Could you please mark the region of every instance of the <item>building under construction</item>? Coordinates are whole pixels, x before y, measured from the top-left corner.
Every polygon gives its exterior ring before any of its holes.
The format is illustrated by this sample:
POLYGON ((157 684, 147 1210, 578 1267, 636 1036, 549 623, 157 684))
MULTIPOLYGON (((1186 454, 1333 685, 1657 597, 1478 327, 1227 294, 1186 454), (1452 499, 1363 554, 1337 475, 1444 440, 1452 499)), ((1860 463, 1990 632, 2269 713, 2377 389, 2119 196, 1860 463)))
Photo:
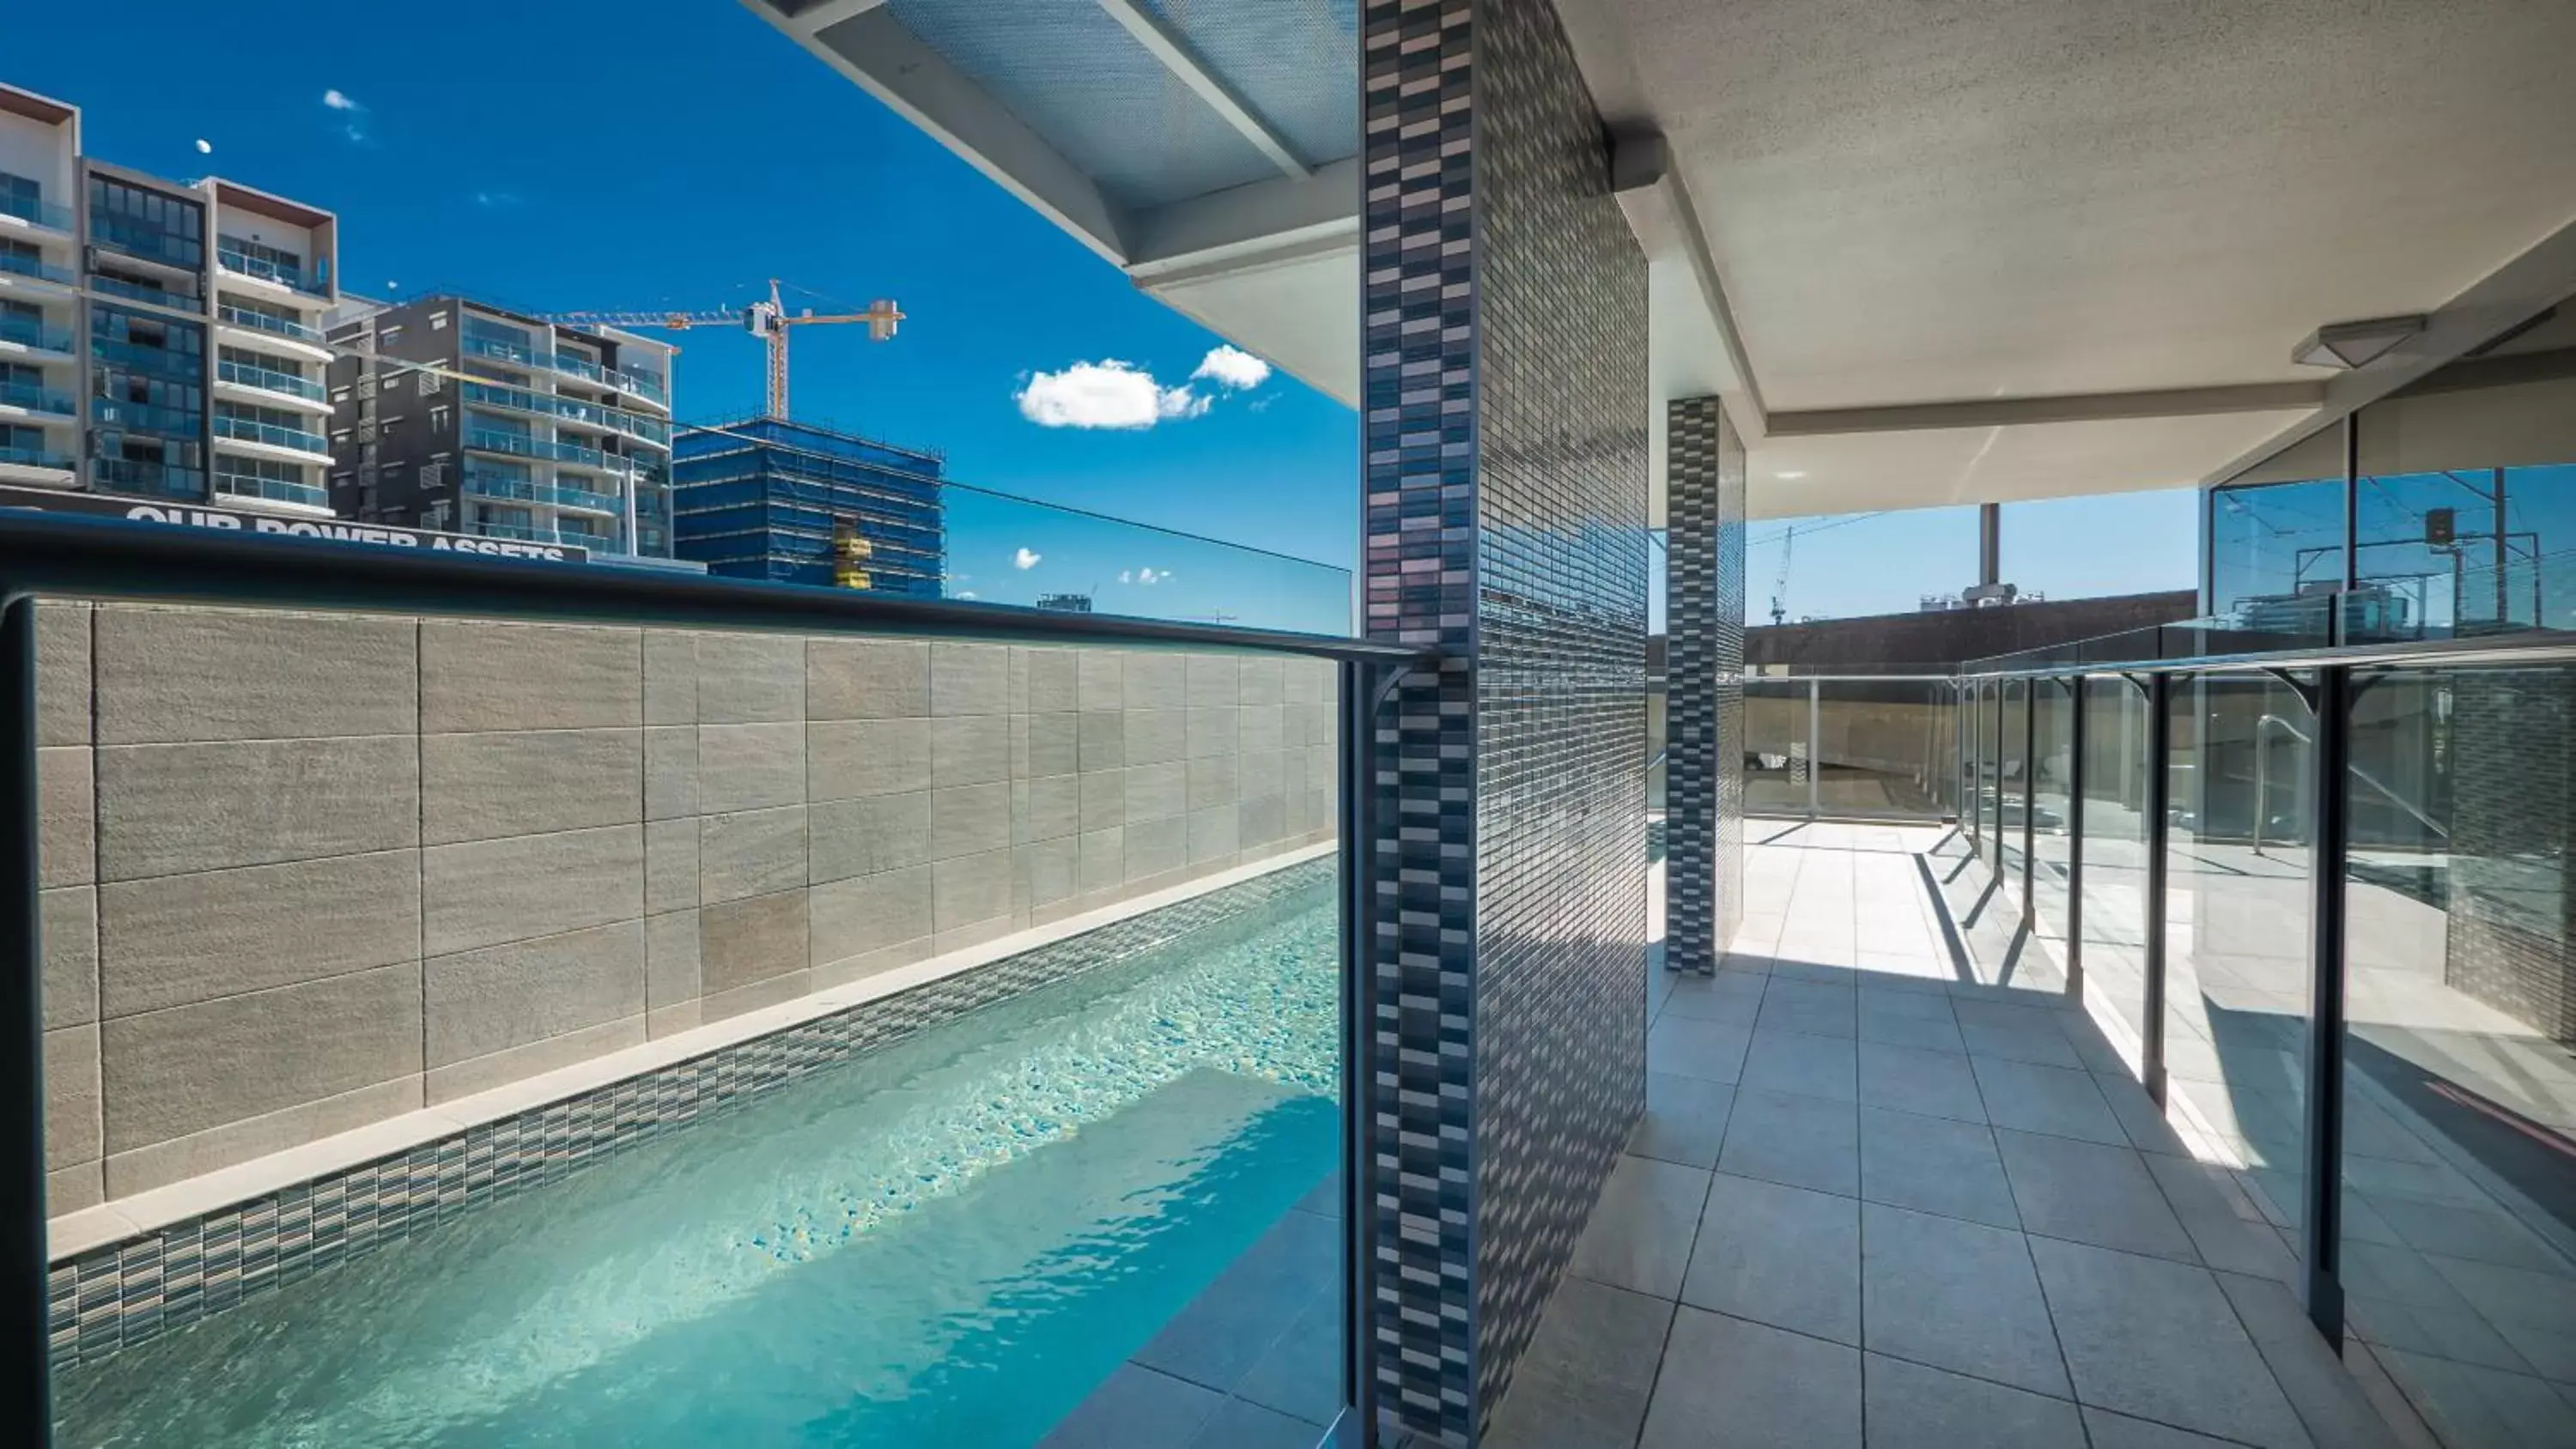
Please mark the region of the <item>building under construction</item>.
POLYGON ((717 575, 858 588, 924 597, 939 597, 945 566, 941 458, 934 453, 902 448, 819 426, 768 416, 681 428, 673 439, 673 552, 717 575))

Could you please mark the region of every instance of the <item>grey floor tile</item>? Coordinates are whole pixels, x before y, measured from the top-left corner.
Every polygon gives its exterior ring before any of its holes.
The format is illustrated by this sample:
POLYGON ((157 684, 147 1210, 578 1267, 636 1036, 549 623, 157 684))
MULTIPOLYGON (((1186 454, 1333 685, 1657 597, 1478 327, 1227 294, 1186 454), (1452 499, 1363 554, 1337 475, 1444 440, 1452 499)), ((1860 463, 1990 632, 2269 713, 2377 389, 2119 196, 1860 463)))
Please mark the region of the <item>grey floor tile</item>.
POLYGON ((1868 1449, 2085 1449, 2086 1439, 2078 1408, 2072 1403, 1873 1354, 1864 1355, 1868 1449))
POLYGON ((2308 1442, 2300 1421, 2210 1273, 2202 1268, 2044 1238, 2030 1243, 2079 1399, 2095 1406, 2271 1449, 2303 1449, 2308 1442))
POLYGON ((2471 1306, 2458 1287, 2424 1255, 2409 1249, 2353 1240, 2348 1234, 2342 1246, 2341 1274, 2347 1292, 2426 1308, 2466 1310, 2471 1306))
MULTIPOLYGON (((1967 993, 1954 1002, 1955 1016, 1963 1028, 1971 1027, 2031 1030, 2062 1034, 2056 1009, 2042 1002, 1997 998, 1994 992, 1967 993)), ((2024 992, 2018 994, 2027 997, 2037 993, 2024 992)))
POLYGON ((1667 1011, 1648 1032, 1647 1069, 1732 1084, 1741 1073, 1750 1035, 1750 1028, 1726 1022, 1677 1015, 1667 1011))
POLYGON ((1740 973, 1721 973, 1706 977, 1679 977, 1666 973, 1671 986, 1661 1009, 1667 1015, 1720 1021, 1750 1027, 1761 1005, 1767 980, 1765 976, 1740 973))
POLYGON ((1865 1344, 1870 1350, 2059 1397, 2070 1397, 2066 1374, 2024 1238, 2020 1233, 1869 1203, 1863 1209, 1865 1344))
MULTIPOLYGON (((2563 1276, 2427 1252, 2424 1259, 2487 1318, 2513 1338, 2516 1327, 2564 1339, 2576 1339, 2576 1281, 2563 1276)), ((2384 1198, 2380 1205, 2384 1214, 2390 1205, 2384 1198)))
POLYGON ((1627 1149, 1630 1154, 1702 1168, 1715 1168, 1721 1150, 1735 1091, 1726 1084, 1660 1072, 1648 1073, 1645 1112, 1627 1149))
POLYGON ((2098 1409, 2086 1409, 2083 1416, 2090 1433, 2093 1449, 2238 1449, 2230 1442, 2098 1409))
POLYGON ((1689 1305, 1857 1346, 1860 1339, 1860 1205, 1856 1200, 1789 1186, 1720 1174, 1713 1179, 1680 1298, 1689 1305))
POLYGON ((2139 1154, 2130 1148, 2000 1129, 1995 1136, 2024 1229, 2031 1233, 2189 1262, 2199 1262, 2195 1248, 2139 1154))
POLYGON ((1982 1124, 1987 1120, 1982 1099, 1968 1059, 1956 1054, 1864 1041, 1858 1047, 1859 1097, 1863 1105, 1982 1124))
POLYGON ((2231 1179, 2223 1189, 2206 1165, 2186 1158, 2142 1151, 2141 1156, 2204 1264, 2217 1269, 2295 1283, 2298 1270, 2295 1257, 2248 1206, 2242 1217, 2227 1194, 2235 1190, 2231 1179))
POLYGON ((2397 1441, 2364 1396, 2356 1380, 2317 1331, 2290 1290, 2279 1281, 2222 1272, 2214 1276, 2314 1443, 2341 1449, 2397 1449, 2397 1441))
POLYGON ((1993 1125, 2125 1147, 2129 1141, 2087 1072, 1995 1058, 1971 1058, 1989 1120, 1993 1125))
POLYGON ((1865 976, 1860 983, 1857 1006, 1862 1015, 1884 1015, 1957 1022, 1946 989, 1946 979, 1938 977, 1876 973, 1865 976))
POLYGON ((1317 1282, 1331 1282, 1338 1272, 1339 1224, 1315 1215, 1291 1211, 1243 1253, 1133 1357, 1140 1365, 1223 1392, 1230 1391, 1312 1298, 1317 1282))
POLYGON ((2568 1449, 2576 1444, 2576 1416, 2566 1395, 2540 1378, 2384 1348, 2379 1355, 2394 1380, 2450 1449, 2568 1449))
POLYGON ((2534 1372, 2533 1367, 2487 1320, 2465 1304, 2449 1308, 2421 1306, 2349 1292, 2345 1297, 2347 1325, 2354 1337, 2395 1349, 2518 1373, 2534 1372))
POLYGON ((1326 1428, 1238 1399, 1223 1400, 1189 1444, 1189 1449, 1316 1449, 1326 1428))
POLYGON ((1489 1449, 1631 1449, 1640 1433, 1674 1311, 1673 1303, 1572 1277, 1563 1279, 1514 1375, 1512 1384, 1482 1443, 1489 1449))
POLYGON ((2074 1069, 2083 1068, 2084 1062, 2066 1036, 2052 1027, 2004 1026, 1962 1021, 1959 1028, 1967 1049, 1972 1054, 2074 1069))
POLYGON ((1213 1390, 1130 1363, 1120 1366, 1040 1442, 1039 1449, 1186 1449, 1225 1399, 1213 1390))
POLYGON ((1234 1396, 1313 1423, 1329 1421, 1341 1406, 1342 1297, 1327 1278, 1233 1388, 1234 1396))
POLYGON ((1756 1029, 1745 1060, 1741 1085, 1746 1088, 1785 1092, 1849 1102, 1857 1097, 1856 1043, 1849 1038, 1756 1029))
POLYGON ((2461 1205, 2382 1195, 2373 1198, 2373 1204, 2402 1241, 2423 1253, 2565 1278, 2576 1284, 2576 1268, 2518 1222, 2498 1212, 2461 1205))
POLYGON ((1706 1170, 1624 1154, 1611 1174, 1576 1249, 1569 1271, 1592 1281, 1668 1299, 1678 1296, 1711 1177, 1706 1170))
MULTIPOLYGON (((1966 1048, 1956 1024, 1941 1018, 1873 1013, 1865 1010, 1858 1015, 1858 1039, 1865 1044, 1873 1042, 1905 1047, 1964 1055, 1966 1048)), ((1923 998, 1939 1002, 1941 998, 1923 998)))
POLYGON ((1983 1125, 1864 1107, 1860 1113, 1861 1196, 1870 1201, 2012 1229, 2022 1225, 1990 1130, 1983 1125))
POLYGON ((1765 998, 1765 1004, 1789 1004, 1837 1010, 1856 1010, 1857 987, 1849 972, 1836 971, 1829 979, 1815 980, 1791 978, 1774 981, 1765 998))
POLYGON ((1859 1190, 1857 1107, 1852 1102, 1738 1088, 1718 1166, 1722 1172, 1851 1196, 1859 1190))
POLYGON ((1862 1444, 1862 1356, 1851 1348, 1684 1306, 1678 1310, 1638 1449, 1858 1449, 1862 1444))
POLYGON ((2137 1080, 2123 1069, 2114 1072, 2092 1071, 2093 1081, 2133 1146, 2142 1151, 2180 1157, 2191 1156, 2191 1149, 2137 1080))
POLYGON ((1756 1024, 1757 1029, 1850 1039, 1856 1034, 1856 1015, 1850 1006, 1821 1005, 1808 1002, 1781 999, 1777 987, 1764 999, 1756 1024))

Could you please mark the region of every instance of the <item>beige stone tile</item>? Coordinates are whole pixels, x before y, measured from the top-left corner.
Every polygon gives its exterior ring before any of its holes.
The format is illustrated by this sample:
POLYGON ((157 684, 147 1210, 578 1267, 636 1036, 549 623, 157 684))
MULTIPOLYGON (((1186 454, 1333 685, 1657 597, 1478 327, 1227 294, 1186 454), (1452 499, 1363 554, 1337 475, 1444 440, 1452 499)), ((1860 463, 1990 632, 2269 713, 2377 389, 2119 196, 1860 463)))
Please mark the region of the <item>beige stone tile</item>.
POLYGON ((1188 863, 1188 829, 1186 816, 1174 816, 1144 821, 1132 819, 1123 830, 1122 847, 1126 880, 1131 886, 1183 869, 1188 863))
POLYGON ((1130 766, 1124 773, 1125 818, 1128 822, 1179 818, 1188 812, 1190 767, 1185 761, 1159 764, 1130 766))
POLYGON ((648 917, 645 922, 646 988, 647 1010, 656 1013, 697 999, 701 994, 701 925, 695 909, 648 917))
POLYGON ((104 1162, 98 1158, 68 1167, 47 1171, 46 1209, 49 1218, 60 1219, 65 1215, 96 1207, 104 1201, 104 1162))
POLYGON ((1125 705, 1124 682, 1127 656, 1119 650, 1095 647, 1085 647, 1077 651, 1077 709, 1084 711, 1123 709, 1125 705))
POLYGON ((102 1158, 102 1094, 99 1026, 91 1024, 44 1032, 43 1065, 46 1090, 45 1129, 47 1169, 60 1170, 102 1158))
POLYGON ((1084 893, 1114 891, 1124 884, 1123 828, 1113 827, 1085 832, 1079 839, 1079 885, 1084 893))
POLYGON ((1019 844, 1071 836, 1080 831, 1080 776, 1065 775, 1017 783, 1012 786, 1011 843, 1019 844))
POLYGON ((941 787, 981 784, 1009 779, 1012 765, 1010 722, 1004 715, 960 716, 942 718, 932 734, 932 785, 941 787))
POLYGON ((790 973, 802 973, 808 966, 808 891, 799 889, 707 906, 699 911, 701 992, 709 998, 790 973))
POLYGON ((641 731, 643 766, 643 817, 648 820, 664 820, 696 815, 701 809, 699 769, 700 751, 699 728, 693 725, 650 726, 641 731))
POLYGON ((97 610, 95 645, 96 727, 100 743, 119 744, 406 734, 418 721, 418 625, 409 619, 255 611, 118 606, 97 610))
MULTIPOLYGON (((421 968, 408 963, 109 1020, 101 1026, 106 1148, 110 1156, 283 1110, 304 1107, 360 1088, 418 1075, 422 1068, 421 968)), ((111 1165, 110 1188, 121 1192, 111 1165)))
POLYGON ((708 814, 804 803, 807 789, 806 727, 802 722, 701 725, 699 732, 699 807, 708 814))
POLYGON ((95 609, 83 602, 47 599, 40 602, 37 615, 37 681, 38 745, 57 746, 92 743, 93 722, 92 699, 93 679, 92 644, 95 609))
POLYGON ((931 786, 933 725, 928 719, 883 719, 820 723, 808 726, 807 799, 818 802, 923 790, 931 786))
POLYGON ((646 971, 643 921, 625 920, 604 926, 429 958, 423 965, 426 1064, 431 1070, 627 1018, 635 1018, 635 1039, 642 1040, 641 1017, 646 1008, 646 971))
POLYGON ((696 645, 695 634, 680 629, 650 629, 643 631, 643 720, 646 725, 685 725, 698 723, 696 645))
POLYGON ((926 865, 818 884, 811 892, 812 932, 809 948, 811 964, 817 967, 931 937, 935 929, 932 870, 926 865))
POLYGON ((810 870, 815 884, 925 864, 932 858, 931 793, 926 790, 825 803, 809 807, 811 841, 810 870))
POLYGON ((555 1035, 429 1070, 424 1079, 424 1099, 432 1107, 573 1064, 590 1061, 610 1053, 641 1046, 649 1039, 648 1018, 640 1014, 555 1035))
POLYGON ((559 933, 643 915, 643 831, 641 826, 621 826, 428 848, 423 852, 425 952, 435 955, 559 933))
POLYGON ((96 876, 95 810, 96 802, 92 751, 84 747, 39 747, 38 758, 40 881, 46 887, 77 885, 92 881, 96 876))
POLYGON ((634 822, 642 819, 641 734, 634 728, 433 734, 421 740, 421 828, 424 843, 433 845, 634 822))
POLYGON ((1018 647, 1013 649, 1011 711, 1017 713, 1071 712, 1077 708, 1077 650, 1066 648, 1038 648, 1018 647))
POLYGON ((645 826, 645 909, 648 914, 690 909, 700 905, 700 818, 653 821, 645 826))
POLYGON ((1126 772, 1122 770, 1104 770, 1096 772, 1087 772, 1079 777, 1080 825, 1083 830, 1090 831, 1122 825, 1126 817, 1126 772))
POLYGON ((98 992, 105 1016, 119 1017, 420 959, 422 937, 422 864, 416 851, 401 850, 111 883, 98 889, 98 992))
POLYGON ((1234 803, 1241 795, 1240 758, 1229 754, 1190 760, 1188 765, 1186 802, 1188 810, 1193 813, 1234 803))
POLYGON ((1126 711, 1122 731, 1123 758, 1129 767, 1181 762, 1189 758, 1187 727, 1188 712, 1180 709, 1131 709, 1126 711))
POLYGON ((1155 651, 1136 651, 1126 654, 1123 684, 1123 707, 1129 710, 1181 710, 1189 703, 1186 685, 1186 655, 1155 651))
POLYGON ((1007 715, 1010 707, 1008 647, 996 645, 942 643, 931 645, 931 713, 936 716, 1007 715))
POLYGON ((931 791, 931 844, 934 861, 1008 847, 1012 836, 1012 786, 1003 783, 931 791))
POLYGON ((1024 913, 1070 901, 1079 891, 1079 837, 1068 836, 1017 846, 1013 852, 1013 910, 1024 913))
POLYGON ((408 735, 329 739, 102 747, 98 754, 99 860, 105 879, 119 880, 402 848, 419 843, 418 742, 408 735))
POLYGON ((924 717, 929 714, 930 644, 895 640, 814 638, 807 641, 807 710, 809 720, 824 721, 882 718, 924 717))
POLYGON ((1239 701, 1239 662, 1233 655, 1191 654, 1186 657, 1187 705, 1192 708, 1235 706, 1239 701))
POLYGON ((1127 763, 1125 744, 1126 713, 1118 710, 1087 711, 1080 716, 1078 760, 1080 770, 1089 773, 1123 768, 1127 763))
POLYGON ((807 640, 797 635, 703 633, 696 636, 699 719, 704 725, 803 722, 806 708, 807 640))
POLYGON ((1240 752, 1239 727, 1240 709, 1235 707, 1194 707, 1186 712, 1186 745, 1188 757, 1194 761, 1215 756, 1232 756, 1240 752))
MULTIPOLYGON (((109 1154, 105 1164, 105 1186, 110 1197, 119 1201, 343 1133, 381 1123, 424 1106, 422 1078, 416 1072, 226 1123, 200 1131, 109 1154)), ((210 1209, 218 1204, 207 1201, 199 1209, 210 1209)))
POLYGON ((99 1014, 97 907, 95 887, 80 886, 43 890, 40 897, 45 963, 42 985, 44 1026, 49 1030, 97 1021, 99 1014))
POLYGON ((420 728, 427 732, 632 727, 642 723, 642 633, 637 629, 429 620, 420 623, 420 728))
POLYGON ((1191 812, 1188 818, 1187 833, 1188 864, 1193 867, 1204 865, 1232 865, 1240 849, 1238 808, 1233 802, 1191 812))
POLYGON ((932 865, 934 921, 940 935, 997 918, 1008 918, 1013 908, 1013 854, 1008 848, 937 861, 932 865))
POLYGON ((808 883, 808 817, 805 805, 704 816, 700 840, 700 904, 708 904, 800 887, 808 883))
POLYGON ((1078 714, 1055 713, 1013 717, 1013 774, 1021 779, 1074 773, 1078 767, 1078 714))

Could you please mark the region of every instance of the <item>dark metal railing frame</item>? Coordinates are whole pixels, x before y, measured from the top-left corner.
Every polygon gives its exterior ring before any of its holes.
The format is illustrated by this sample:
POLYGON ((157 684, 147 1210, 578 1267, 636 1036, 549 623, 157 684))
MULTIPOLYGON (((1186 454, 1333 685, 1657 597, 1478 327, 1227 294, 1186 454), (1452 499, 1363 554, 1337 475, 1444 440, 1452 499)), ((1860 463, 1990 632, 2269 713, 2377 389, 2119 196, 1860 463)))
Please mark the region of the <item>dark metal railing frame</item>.
POLYGON ((0 1113, 0 1357, 1 1424, 17 1423, 9 1441, 38 1447, 51 1442, 39 840, 36 608, 37 597, 733 631, 859 635, 963 642, 1265 653, 1329 660, 1341 665, 1342 1028, 1345 1053, 1343 1166, 1349 1359, 1345 1414, 1364 1426, 1374 1418, 1364 1317, 1371 1294, 1370 1214, 1363 1199, 1370 1033, 1364 1015, 1360 949, 1374 932, 1362 858, 1373 812, 1358 767, 1388 680, 1431 655, 1421 649, 1357 639, 865 594, 785 584, 709 578, 599 564, 576 565, 280 535, 234 534, 154 523, 13 511, 0 516, 0 814, 0 960, 11 978, 0 992, 0 1053, 8 1057, 0 1113))
MULTIPOLYGON (((2339 1350, 2345 1329, 2340 1261, 2345 1035, 2345 980, 2351 704, 2368 682, 2385 670, 2555 664, 2576 661, 2576 637, 2536 631, 2467 641, 2418 641, 2375 646, 2348 645, 2208 656, 2014 666, 2006 659, 1973 662, 1961 674, 1962 738, 1975 729, 1974 700, 1993 699, 1996 773, 2001 774, 2005 685, 2020 681, 2029 708, 2042 681, 2063 682, 2072 692, 2067 955, 2068 992, 2081 1000, 2088 686, 2093 679, 2119 679, 2145 696, 2147 712, 2143 932, 2144 981, 2140 1079, 2161 1108, 2170 1098, 2166 1064, 2167 916, 2175 684, 2219 674, 2262 674, 2299 692, 2314 711, 2317 728, 2311 751, 2308 961, 2310 971, 2305 1073, 2305 1143, 2300 1208, 2300 1291, 2308 1317, 2339 1350)), ((2026 804, 2023 862, 2025 923, 2030 922, 2030 820, 2026 804)), ((1976 770, 1972 749, 1962 746, 1963 781, 1976 770)), ((2036 722, 2025 718, 2025 777, 2036 722)), ((2000 839, 1993 867, 1998 886, 2005 876, 2000 839)))

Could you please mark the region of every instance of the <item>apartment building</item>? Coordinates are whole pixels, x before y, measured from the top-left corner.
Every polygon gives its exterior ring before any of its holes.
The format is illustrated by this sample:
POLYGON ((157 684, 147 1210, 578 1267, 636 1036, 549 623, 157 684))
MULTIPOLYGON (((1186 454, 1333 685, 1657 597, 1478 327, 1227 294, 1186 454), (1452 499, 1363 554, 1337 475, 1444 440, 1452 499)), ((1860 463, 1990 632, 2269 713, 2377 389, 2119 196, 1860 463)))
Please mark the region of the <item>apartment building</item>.
POLYGON ((454 295, 435 295, 397 304, 353 303, 335 317, 328 337, 339 353, 330 371, 331 500, 342 515, 369 521, 587 548, 595 556, 667 559, 671 556, 669 346, 612 329, 575 329, 454 295))
POLYGON ((77 108, 25 91, 0 86, 0 482, 192 501, 320 516, 328 513, 324 318, 335 303, 336 219, 326 211, 217 177, 177 183, 83 155, 77 108))

